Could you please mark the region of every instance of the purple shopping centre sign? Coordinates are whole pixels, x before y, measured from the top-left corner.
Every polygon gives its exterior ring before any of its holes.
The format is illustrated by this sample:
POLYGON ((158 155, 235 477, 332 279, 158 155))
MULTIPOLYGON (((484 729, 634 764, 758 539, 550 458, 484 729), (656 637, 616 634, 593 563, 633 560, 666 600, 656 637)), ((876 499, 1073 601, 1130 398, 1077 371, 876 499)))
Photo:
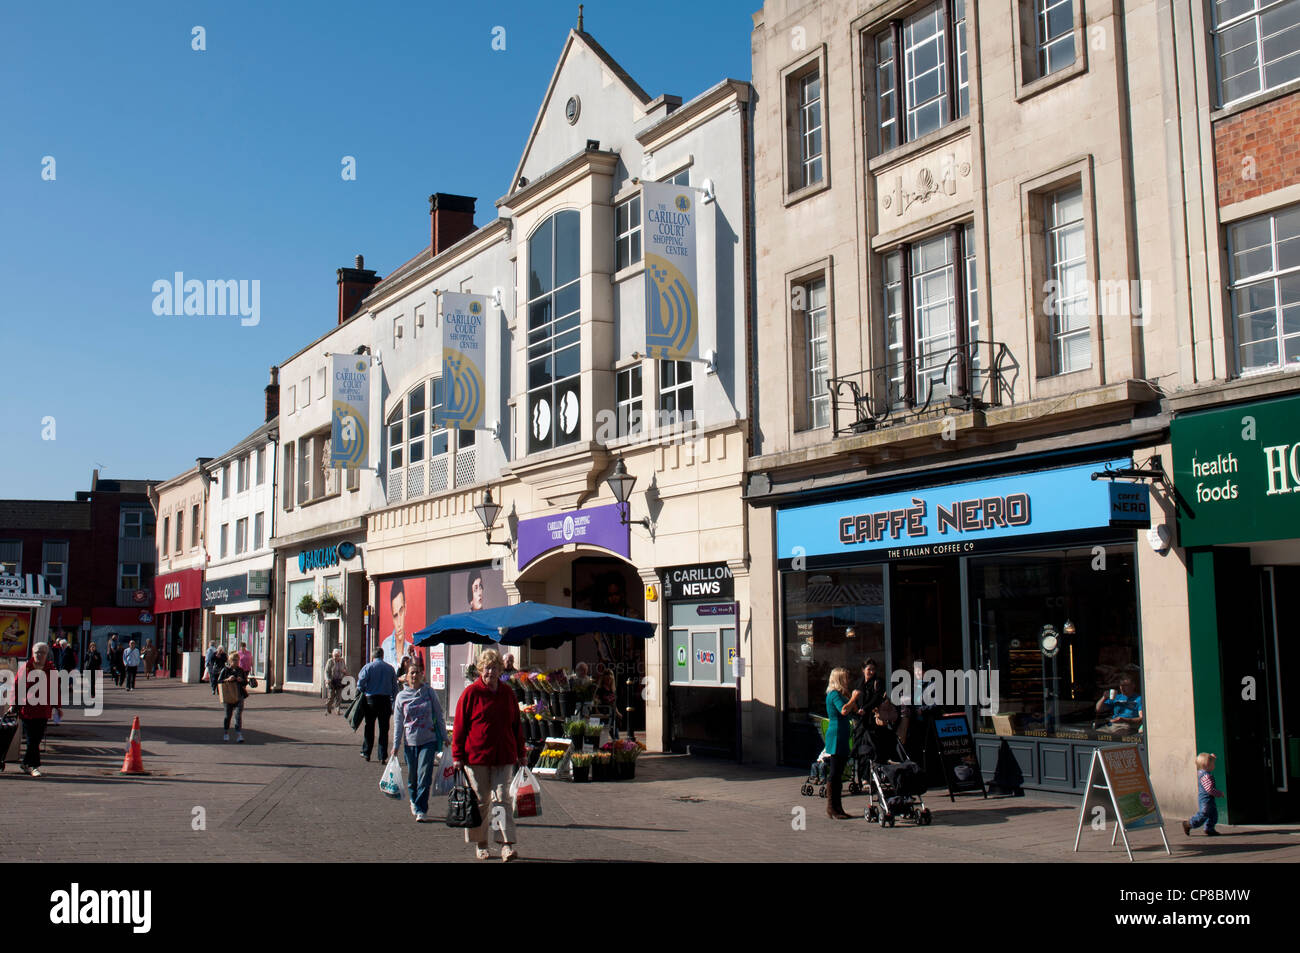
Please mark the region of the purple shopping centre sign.
POLYGON ((610 504, 519 521, 518 527, 517 565, 521 569, 542 554, 570 543, 601 547, 626 558, 630 556, 630 542, 629 527, 623 523, 621 516, 622 504, 610 504))

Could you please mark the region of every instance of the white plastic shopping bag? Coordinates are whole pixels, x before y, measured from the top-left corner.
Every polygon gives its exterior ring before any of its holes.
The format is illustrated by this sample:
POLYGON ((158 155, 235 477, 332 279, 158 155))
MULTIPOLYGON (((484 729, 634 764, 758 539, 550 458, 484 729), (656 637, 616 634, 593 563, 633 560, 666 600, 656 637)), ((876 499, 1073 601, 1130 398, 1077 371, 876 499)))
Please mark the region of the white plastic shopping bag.
POLYGON ((407 798, 407 787, 398 754, 394 751, 387 764, 379 783, 380 790, 386 796, 394 799, 403 800, 407 798))
POLYGON ((443 796, 450 794, 456 783, 456 771, 453 766, 453 757, 449 745, 443 749, 435 769, 432 794, 443 796))
POLYGON ((542 813, 541 793, 540 786, 536 778, 526 766, 522 766, 511 782, 510 791, 515 817, 540 817, 542 813))

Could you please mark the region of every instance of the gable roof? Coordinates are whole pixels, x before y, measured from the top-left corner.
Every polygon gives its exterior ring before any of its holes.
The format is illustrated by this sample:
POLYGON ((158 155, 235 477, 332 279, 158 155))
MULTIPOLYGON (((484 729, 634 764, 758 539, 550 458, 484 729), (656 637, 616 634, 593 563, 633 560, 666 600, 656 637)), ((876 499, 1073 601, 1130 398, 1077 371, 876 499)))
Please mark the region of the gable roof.
POLYGON ((580 43, 600 61, 642 106, 650 102, 651 98, 593 37, 584 31, 571 29, 552 76, 514 173, 506 191, 507 196, 516 190, 516 184, 520 177, 549 106, 562 70, 575 41, 580 43))

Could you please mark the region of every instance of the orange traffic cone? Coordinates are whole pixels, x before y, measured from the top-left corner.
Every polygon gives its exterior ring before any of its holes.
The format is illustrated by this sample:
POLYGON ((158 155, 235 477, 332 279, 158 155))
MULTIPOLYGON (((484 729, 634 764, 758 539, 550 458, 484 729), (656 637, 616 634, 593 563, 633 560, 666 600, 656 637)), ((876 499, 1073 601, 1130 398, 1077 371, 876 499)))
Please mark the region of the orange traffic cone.
POLYGON ((129 739, 129 748, 124 758, 124 762, 120 773, 129 775, 134 774, 145 774, 142 761, 142 753, 140 741, 140 721, 139 716, 135 716, 133 722, 129 739))

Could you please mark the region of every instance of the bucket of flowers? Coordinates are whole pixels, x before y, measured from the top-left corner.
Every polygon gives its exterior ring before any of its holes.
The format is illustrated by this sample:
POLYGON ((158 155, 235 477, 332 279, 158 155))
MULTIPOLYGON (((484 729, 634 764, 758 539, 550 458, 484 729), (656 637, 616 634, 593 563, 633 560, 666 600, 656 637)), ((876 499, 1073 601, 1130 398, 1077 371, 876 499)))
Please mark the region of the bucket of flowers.
POLYGON ((645 746, 634 739, 625 739, 612 742, 605 746, 610 750, 614 780, 629 780, 635 777, 636 761, 641 751, 645 750, 645 746))
POLYGON ((594 755, 589 753, 580 753, 572 756, 571 762, 572 768, 572 782, 577 783, 585 783, 590 782, 591 778, 590 772, 594 755))
POLYGON ((567 722, 565 726, 565 734, 573 743, 573 749, 576 751, 583 751, 583 741, 585 737, 586 727, 586 723, 579 719, 574 719, 567 722))
POLYGON ((610 780, 612 757, 608 751, 602 751, 591 754, 591 781, 605 781, 610 780))

